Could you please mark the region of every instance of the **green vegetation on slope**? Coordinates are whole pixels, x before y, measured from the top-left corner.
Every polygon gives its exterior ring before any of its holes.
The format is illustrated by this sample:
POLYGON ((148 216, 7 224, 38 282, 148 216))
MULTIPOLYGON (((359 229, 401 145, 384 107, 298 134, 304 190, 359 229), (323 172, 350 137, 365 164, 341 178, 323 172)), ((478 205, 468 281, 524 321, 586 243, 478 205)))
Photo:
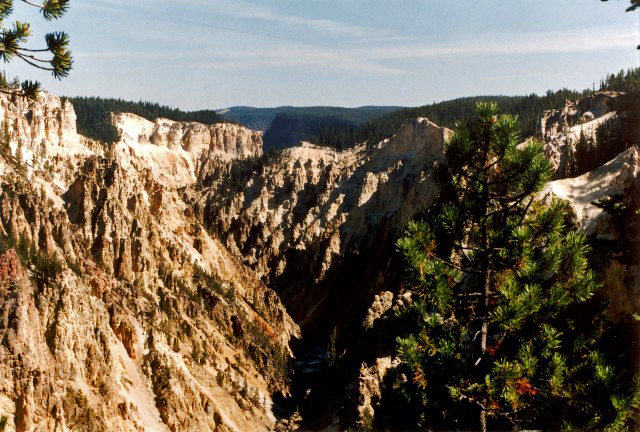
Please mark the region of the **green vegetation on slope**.
POLYGON ((390 106, 388 107, 367 106, 356 108, 318 107, 295 108, 276 115, 264 136, 264 149, 281 148, 294 146, 303 140, 307 140, 314 136, 326 133, 334 133, 356 128, 365 123, 386 114, 397 110, 401 107, 390 106))
POLYGON ((272 121, 276 115, 295 108, 291 106, 285 106, 270 108, 260 108, 244 106, 237 106, 222 110, 218 110, 217 112, 221 117, 238 123, 250 129, 265 132, 269 127, 272 121))
POLYGON ((73 104, 77 117, 77 124, 78 132, 86 137, 108 143, 112 143, 117 140, 117 131, 111 122, 110 113, 132 113, 152 121, 158 118, 165 118, 176 121, 190 121, 209 124, 229 122, 211 110, 203 110, 188 112, 155 103, 141 101, 135 102, 118 99, 94 97, 73 97, 67 99, 73 104))
POLYGON ((535 134, 537 120, 540 113, 545 110, 561 106, 566 99, 577 99, 584 96, 587 92, 578 92, 564 89, 556 92, 549 91, 544 97, 533 94, 526 96, 484 96, 466 97, 432 104, 414 108, 405 108, 398 111, 373 120, 360 127, 342 131, 324 133, 310 140, 320 145, 341 149, 350 147, 360 142, 376 143, 395 134, 402 124, 409 119, 420 117, 425 117, 439 125, 454 128, 456 123, 473 117, 477 102, 493 100, 499 103, 501 107, 501 112, 518 116, 521 122, 523 135, 528 136, 535 134))
POLYGON ((511 116, 499 116, 496 104, 480 103, 475 118, 460 125, 445 149, 446 161, 435 174, 441 197, 424 219, 410 223, 404 238, 397 243, 406 265, 406 286, 414 292, 414 302, 397 315, 405 323, 397 340, 402 372, 409 378, 401 385, 408 404, 397 412, 408 430, 418 425, 432 429, 509 430, 513 429, 574 430, 637 430, 633 418, 640 405, 640 396, 629 376, 614 365, 618 357, 606 355, 611 348, 605 332, 604 308, 595 295, 601 289, 588 258, 589 248, 585 234, 574 227, 566 203, 556 200, 547 205, 533 202, 553 173, 539 143, 517 149, 520 134, 517 120, 511 116))
MULTIPOLYGON (((251 129, 266 132, 270 127, 277 116, 282 115, 268 134, 274 137, 274 141, 266 147, 283 147, 297 144, 302 139, 307 139, 312 135, 306 129, 315 129, 318 122, 325 119, 321 127, 329 127, 331 131, 337 127, 345 128, 356 127, 374 118, 401 108, 394 106, 367 106, 356 108, 344 108, 323 106, 319 107, 303 107, 283 106, 271 108, 259 108, 243 106, 239 106, 216 111, 222 117, 237 122, 251 129), (285 133, 278 129, 292 122, 291 118, 304 117, 300 122, 301 128, 297 135, 297 140, 290 139, 285 133), (285 144, 278 140, 283 136, 285 137, 285 144), (309 121, 310 125, 305 124, 309 121)), ((318 129, 319 133, 325 129, 318 129)))
MULTIPOLYGON (((466 97, 432 104, 414 108, 405 108, 373 120, 357 128, 350 128, 346 130, 328 131, 309 139, 316 144, 340 149, 350 147, 358 143, 366 142, 370 144, 378 142, 393 135, 405 121, 412 118, 423 117, 427 118, 439 125, 454 129, 457 122, 471 119, 475 114, 475 106, 477 102, 490 100, 499 103, 502 113, 518 116, 521 125, 523 138, 535 135, 539 116, 546 110, 562 107, 566 100, 576 100, 591 94, 591 90, 578 91, 566 89, 555 91, 549 91, 543 96, 532 94, 525 96, 486 96, 466 97)), ((640 90, 640 69, 631 69, 610 75, 600 82, 600 90, 610 90, 627 92, 640 90)))

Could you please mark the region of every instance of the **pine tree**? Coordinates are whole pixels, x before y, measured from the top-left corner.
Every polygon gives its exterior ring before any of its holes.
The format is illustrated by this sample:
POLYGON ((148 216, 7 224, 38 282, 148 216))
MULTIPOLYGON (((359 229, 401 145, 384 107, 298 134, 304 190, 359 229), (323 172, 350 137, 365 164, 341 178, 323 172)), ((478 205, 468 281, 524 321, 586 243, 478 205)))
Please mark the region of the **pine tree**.
POLYGON ((568 229, 566 205, 556 199, 546 206, 533 199, 553 174, 539 143, 531 142, 522 149, 517 148, 520 138, 516 117, 497 115, 497 104, 478 103, 476 120, 461 125, 445 148, 446 163, 437 170, 436 178, 440 191, 439 202, 422 220, 411 222, 398 245, 407 267, 407 285, 414 293, 414 303, 398 314, 406 333, 397 338, 398 351, 409 378, 403 389, 421 426, 436 429, 462 428, 487 430, 525 427, 556 429, 562 426, 603 429, 608 423, 620 420, 618 407, 633 405, 633 395, 620 396, 612 402, 614 371, 607 363, 598 343, 603 327, 597 324, 599 319, 587 305, 599 286, 587 262, 588 247, 584 233, 568 229), (575 313, 582 306, 587 312, 575 313))
POLYGON ((575 152, 571 143, 567 142, 565 149, 566 154, 565 158, 564 173, 564 178, 574 178, 577 174, 577 168, 576 163, 577 165, 576 159, 575 152))
POLYGON ((45 140, 43 139, 40 144, 39 149, 39 153, 40 163, 44 163, 45 160, 46 162, 47 156, 47 145, 45 140))
POLYGON ((10 155, 11 150, 10 146, 10 142, 11 138, 8 128, 8 121, 4 120, 2 123, 2 134, 0 137, 0 151, 6 155, 10 155))
MULTIPOLYGON (((32 34, 30 24, 25 22, 17 21, 10 27, 6 26, 5 22, 13 12, 14 0, 1 0, 0 5, 0 59, 7 63, 17 57, 35 68, 51 72, 54 77, 58 79, 68 76, 73 64, 73 60, 69 48, 69 39, 67 34, 63 32, 46 33, 45 38, 46 47, 38 49, 27 48, 26 46, 32 34)), ((25 0, 21 0, 21 3, 38 9, 47 21, 60 18, 68 10, 69 0, 45 0, 40 4, 25 0)), ((5 76, 0 82, 0 92, 14 95, 23 96, 33 99, 37 98, 40 91, 40 82, 25 81, 21 84, 17 83, 8 84, 5 76)))
POLYGON ((580 136, 578 141, 576 145, 575 156, 577 173, 576 171, 575 175, 581 175, 589 171, 590 171, 591 162, 590 161, 590 150, 589 143, 586 138, 583 131, 581 130, 580 136))
POLYGON ((24 159, 22 141, 19 140, 17 144, 15 156, 16 165, 18 169, 22 169, 23 167, 24 159))

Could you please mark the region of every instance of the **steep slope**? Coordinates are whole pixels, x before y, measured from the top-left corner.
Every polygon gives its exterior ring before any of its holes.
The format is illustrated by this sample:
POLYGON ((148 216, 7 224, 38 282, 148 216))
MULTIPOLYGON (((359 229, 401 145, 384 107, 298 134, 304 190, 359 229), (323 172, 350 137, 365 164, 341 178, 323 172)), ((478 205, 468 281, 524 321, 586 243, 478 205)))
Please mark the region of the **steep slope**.
POLYGON ((210 129, 193 124, 160 123, 158 127, 127 117, 122 140, 110 149, 76 134, 72 106, 46 94, 38 104, 0 98, 1 113, 8 127, 0 155, 0 241, 0 360, 0 414, 9 416, 8 430, 269 430, 273 424, 271 394, 287 391, 288 340, 299 331, 274 294, 195 220, 192 210, 183 201, 177 187, 196 180, 195 166, 208 158, 226 159, 260 154, 260 135, 244 129, 210 129))
POLYGON ((563 108, 559 109, 548 110, 542 113, 538 126, 538 134, 545 143, 545 154, 556 170, 555 178, 564 178, 567 171, 568 155, 576 152, 576 145, 581 137, 590 140, 596 141, 598 127, 608 124, 614 124, 615 127, 619 127, 619 114, 615 110, 618 101, 622 93, 605 91, 593 94, 589 97, 574 101, 567 100, 563 108))
POLYGON ((111 120, 112 114, 125 113, 131 113, 152 121, 161 118, 166 118, 174 121, 203 123, 207 125, 226 122, 212 110, 203 110, 186 112, 178 109, 156 103, 140 101, 136 102, 121 99, 94 97, 72 97, 64 99, 71 102, 77 116, 77 127, 79 132, 86 137, 96 140, 111 143, 118 139, 117 132, 111 120))
POLYGON ((599 234, 603 235, 610 231, 606 226, 605 218, 601 209, 592 204, 597 200, 615 194, 623 194, 628 190, 640 185, 640 160, 638 147, 632 147, 597 169, 578 177, 559 180, 549 183, 546 190, 554 196, 568 201, 576 214, 580 228, 585 230, 587 234, 599 234))
MULTIPOLYGON (((555 181, 549 184, 546 193, 568 201, 575 212, 580 228, 593 237, 596 244, 595 256, 607 255, 612 246, 616 249, 628 242, 638 244, 638 238, 629 238, 635 236, 630 220, 622 221, 622 226, 617 226, 613 217, 595 205, 596 201, 617 194, 624 196, 631 202, 640 203, 640 145, 629 149, 595 170, 578 177, 555 181)), ((599 270, 604 286, 604 292, 611 304, 611 312, 613 320, 623 320, 634 314, 640 313, 640 257, 635 247, 628 251, 615 253, 604 262, 599 270)))
MULTIPOLYGON (((9 415, 9 430, 262 430, 295 428, 295 422, 276 422, 274 403, 285 417, 299 407, 307 427, 335 426, 338 409, 345 424, 361 423, 378 408, 388 375, 395 367, 393 340, 386 326, 395 309, 412 300, 394 285, 394 242, 406 223, 432 202, 437 193, 432 176, 451 131, 422 118, 407 121, 392 137, 374 145, 360 145, 340 151, 307 143, 263 156, 261 133, 231 124, 206 125, 160 119, 153 122, 129 113, 111 117, 121 136, 112 147, 78 136, 72 105, 46 93, 38 104, 0 97, 0 113, 7 131, 0 130, 0 415, 9 415), (289 374, 290 343, 297 357, 293 375, 289 374), (291 408, 283 400, 291 392, 295 396, 291 408), (300 324, 305 338, 296 343, 300 324)), ((638 191, 638 150, 634 147, 592 173, 551 183, 547 192, 569 200, 583 229, 597 237, 610 236, 609 219, 590 202, 612 193, 638 191)), ((578 130, 624 118, 613 101, 619 95, 603 94, 546 114, 540 124, 550 158, 555 162, 578 130)), ((625 300, 637 310, 638 276, 635 281, 625 300)), ((618 273, 613 268, 607 273, 613 281, 618 273)))
MULTIPOLYGON (((618 194, 637 204, 640 200, 640 140, 599 168, 574 178, 567 178, 550 182, 540 196, 541 201, 554 197, 566 200, 576 216, 575 224, 587 233, 593 246, 591 261, 603 286, 600 292, 609 302, 608 317, 615 324, 615 330, 610 335, 615 342, 623 345, 617 349, 629 357, 629 369, 637 368, 640 351, 637 346, 638 326, 634 317, 640 312, 640 259, 637 254, 638 238, 630 237, 626 231, 632 228, 630 220, 618 221, 594 204, 597 200, 618 194), (632 244, 631 250, 626 252, 627 242, 632 244)), ((361 354, 344 357, 341 365, 343 376, 349 376, 347 388, 352 390, 341 404, 352 407, 344 409, 341 416, 342 424, 353 425, 364 428, 370 427, 375 418, 378 424, 384 424, 385 418, 398 418, 394 404, 394 388, 406 378, 395 370, 399 362, 393 341, 394 315, 398 309, 411 302, 411 292, 387 292, 374 296, 363 324, 364 330, 358 338, 359 343, 352 350, 361 354)), ((614 121, 628 113, 611 111, 612 106, 618 106, 616 99, 625 96, 620 93, 605 93, 574 102, 567 102, 565 110, 544 112, 541 122, 546 151, 552 163, 557 162, 555 158, 558 144, 567 145, 567 136, 579 134, 581 128, 587 133, 593 132, 597 144, 594 125, 610 123, 612 128, 619 130, 630 123, 614 121)))
POLYGON ((283 106, 271 108, 259 108, 243 106, 238 106, 216 111, 219 116, 225 119, 236 122, 250 129, 266 132, 269 128, 273 141, 265 140, 265 148, 290 147, 315 134, 319 134, 323 130, 312 130, 309 124, 301 120, 302 115, 316 123, 322 122, 326 127, 337 126, 343 124, 350 126, 357 126, 371 119, 399 109, 401 107, 387 106, 366 106, 355 108, 327 107, 303 107, 283 106), (299 133, 295 136, 288 136, 283 128, 292 117, 298 119, 299 133), (280 125, 275 125, 270 128, 275 117, 286 114, 282 119, 288 119, 280 125))
POLYGON ((184 186, 195 182, 202 167, 212 160, 222 160, 241 159, 260 156, 262 152, 262 134, 234 124, 223 123, 208 125, 191 122, 176 122, 165 119, 157 119, 155 123, 130 113, 121 113, 113 116, 113 121, 119 136, 117 151, 128 150, 131 157, 135 155, 134 160, 147 162, 161 183, 177 187, 184 186))
POLYGON ((362 296, 367 297, 381 284, 390 258, 388 253, 398 231, 419 209, 429 205, 436 192, 431 177, 432 166, 442 152, 442 145, 451 132, 424 119, 407 122, 394 137, 371 148, 360 146, 341 152, 308 144, 288 149, 271 159, 263 160, 253 166, 240 164, 220 166, 203 179, 204 190, 192 191, 203 219, 243 261, 257 272, 265 282, 276 289, 296 320, 306 326, 323 322, 332 322, 362 296), (368 285, 368 289, 360 291, 345 288, 368 285), (371 271, 361 272, 354 270, 364 267, 371 271))

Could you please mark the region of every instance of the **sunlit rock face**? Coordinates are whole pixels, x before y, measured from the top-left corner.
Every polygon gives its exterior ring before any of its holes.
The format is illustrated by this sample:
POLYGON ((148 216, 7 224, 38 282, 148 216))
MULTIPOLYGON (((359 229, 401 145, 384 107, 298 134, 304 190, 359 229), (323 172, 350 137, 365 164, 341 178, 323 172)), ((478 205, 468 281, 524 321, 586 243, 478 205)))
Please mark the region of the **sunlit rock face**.
POLYGON ((114 146, 106 146, 77 135, 73 106, 47 93, 36 103, 0 97, 0 113, 5 122, 0 160, 0 233, 4 242, 0 255, 0 416, 8 416, 8 431, 99 430, 145 431, 266 430, 273 428, 272 394, 288 391, 286 377, 289 339, 299 331, 274 293, 194 217, 193 209, 183 201, 179 188, 196 181, 198 164, 208 159, 225 160, 258 156, 261 152, 261 134, 233 125, 212 126, 156 122, 148 141, 131 138, 133 126, 145 128, 148 122, 128 116, 130 127, 114 146))
POLYGON ((567 154, 571 151, 575 151, 576 145, 582 134, 587 139, 597 140, 596 132, 599 126, 607 124, 614 125, 618 123, 620 114, 615 111, 616 105, 623 93, 605 91, 596 93, 589 97, 575 101, 566 101, 564 108, 546 111, 542 114, 538 123, 538 136, 543 139, 545 155, 555 170, 555 177, 560 178, 564 177, 567 154))
POLYGON ((208 125, 192 122, 176 122, 165 119, 158 119, 153 122, 133 114, 121 113, 111 118, 119 134, 118 150, 128 156, 134 155, 146 162, 156 177, 162 182, 175 187, 184 186, 195 182, 202 168, 211 161, 216 160, 228 161, 234 159, 257 157, 262 154, 262 132, 254 131, 238 125, 226 123, 208 125))
POLYGON ((272 159, 265 159, 252 166, 220 167, 212 170, 204 183, 205 187, 195 198, 204 222, 219 234, 229 248, 269 284, 277 288, 295 319, 306 326, 325 316, 324 307, 330 307, 334 312, 362 295, 368 295, 380 286, 395 236, 417 211, 428 206, 437 192, 431 176, 434 163, 442 157, 443 145, 452 132, 423 119, 417 119, 406 123, 395 136, 373 146, 360 145, 342 152, 306 143, 283 151, 272 159), (361 277, 371 281, 365 293, 354 288, 364 282, 361 277), (357 271, 356 262, 370 270, 363 272, 357 271), (339 302, 334 296, 343 296, 339 302))

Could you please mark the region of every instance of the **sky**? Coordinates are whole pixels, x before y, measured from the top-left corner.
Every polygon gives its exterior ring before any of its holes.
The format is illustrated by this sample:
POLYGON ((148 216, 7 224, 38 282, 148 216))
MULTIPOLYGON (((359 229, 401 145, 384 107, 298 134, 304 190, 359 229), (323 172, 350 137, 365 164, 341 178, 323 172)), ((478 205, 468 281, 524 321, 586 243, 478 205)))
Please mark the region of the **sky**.
POLYGON ((148 100, 188 110, 222 108, 240 105, 264 107, 286 105, 306 106, 329 105, 337 106, 390 105, 417 106, 458 97, 491 94, 541 94, 552 88, 590 88, 608 73, 638 66, 639 12, 625 13, 628 0, 475 0, 71 0, 69 11, 59 20, 46 22, 26 5, 17 1, 11 20, 29 20, 34 34, 28 46, 36 49, 44 44, 44 33, 61 29, 69 33, 75 62, 70 76, 60 81, 15 60, 3 66, 10 76, 41 81, 45 89, 59 95, 117 97, 129 100, 148 100))

